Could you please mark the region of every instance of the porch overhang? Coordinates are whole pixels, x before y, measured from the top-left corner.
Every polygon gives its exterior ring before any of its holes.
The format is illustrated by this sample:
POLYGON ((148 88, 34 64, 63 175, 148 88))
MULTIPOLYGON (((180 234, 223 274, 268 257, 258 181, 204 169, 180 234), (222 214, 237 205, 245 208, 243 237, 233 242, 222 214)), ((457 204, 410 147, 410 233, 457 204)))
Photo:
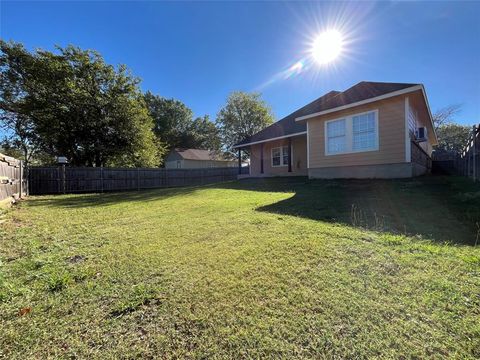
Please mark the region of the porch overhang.
POLYGON ((243 144, 240 144, 233 146, 233 149, 238 149, 247 147, 253 145, 269 142, 277 140, 289 138, 303 135, 307 135, 307 131, 302 131, 304 132, 299 132, 285 135, 277 137, 265 139, 263 140, 255 141, 243 144))

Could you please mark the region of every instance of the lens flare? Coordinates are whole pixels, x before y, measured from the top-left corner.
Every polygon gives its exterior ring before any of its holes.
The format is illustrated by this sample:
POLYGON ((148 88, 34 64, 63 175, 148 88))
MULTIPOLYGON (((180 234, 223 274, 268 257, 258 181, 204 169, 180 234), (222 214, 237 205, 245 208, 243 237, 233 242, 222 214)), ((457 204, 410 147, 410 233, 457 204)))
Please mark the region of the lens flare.
POLYGON ((302 71, 304 67, 304 65, 303 61, 298 61, 288 69, 285 71, 284 72, 284 78, 286 79, 291 77, 294 75, 300 74, 302 71))
POLYGON ((324 32, 317 37, 313 43, 311 50, 311 54, 316 61, 320 64, 327 64, 331 62, 337 58, 342 52, 344 43, 343 38, 341 33, 336 30, 332 29, 324 32))

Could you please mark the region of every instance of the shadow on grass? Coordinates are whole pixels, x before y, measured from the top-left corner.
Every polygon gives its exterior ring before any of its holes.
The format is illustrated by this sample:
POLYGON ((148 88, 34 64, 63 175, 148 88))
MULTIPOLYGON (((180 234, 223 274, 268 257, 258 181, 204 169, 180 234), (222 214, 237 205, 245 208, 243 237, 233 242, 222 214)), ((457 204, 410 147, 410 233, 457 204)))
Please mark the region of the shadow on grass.
POLYGON ((126 202, 145 202, 165 199, 177 196, 182 196, 196 192, 201 187, 187 187, 183 188, 176 188, 150 189, 135 191, 131 191, 104 193, 79 194, 71 195, 56 195, 36 196, 28 200, 30 206, 54 207, 77 208, 97 206, 106 206, 120 204, 126 202))
POLYGON ((379 231, 412 235, 419 235, 434 241, 473 245, 479 230, 480 222, 480 186, 474 184, 466 178, 447 176, 430 176, 418 178, 395 180, 309 180, 305 177, 251 179, 193 187, 145 190, 113 193, 36 197, 29 200, 29 206, 78 208, 96 206, 106 206, 129 202, 145 202, 192 194, 200 190, 211 188, 261 192, 283 192, 294 193, 290 198, 257 208, 257 211, 296 216, 316 220, 366 228, 379 231))
POLYGON ((428 176, 414 179, 384 180, 309 180, 305 178, 246 179, 238 182, 221 184, 221 186, 242 190, 278 192, 293 192, 293 196, 285 200, 257 208, 258 211, 289 215, 321 221, 345 224, 384 232, 417 235, 439 242, 447 242, 474 246, 480 225, 480 186, 474 184, 468 179, 457 177, 428 176))

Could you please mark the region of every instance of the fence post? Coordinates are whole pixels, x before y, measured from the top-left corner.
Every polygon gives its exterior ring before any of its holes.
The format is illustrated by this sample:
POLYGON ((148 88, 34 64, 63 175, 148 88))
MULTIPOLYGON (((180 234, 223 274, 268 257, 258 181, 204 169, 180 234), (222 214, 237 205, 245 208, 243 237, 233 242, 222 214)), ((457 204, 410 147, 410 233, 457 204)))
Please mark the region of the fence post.
POLYGON ((62 180, 63 194, 67 193, 66 192, 66 169, 65 164, 62 164, 62 180))
POLYGON ((23 184, 23 161, 20 160, 20 174, 19 178, 20 182, 19 187, 19 198, 22 198, 23 184))
POLYGON ((139 173, 140 171, 138 167, 137 170, 137 191, 140 190, 140 182, 139 173))
POLYGON ((468 151, 466 151, 466 156, 465 154, 466 160, 466 174, 467 178, 470 177, 470 155, 468 151))
POLYGON ((241 159, 241 148, 239 148, 238 151, 238 174, 241 175, 242 173, 241 164, 242 166, 241 159))
POLYGON ((472 161, 473 161, 472 165, 473 175, 473 181, 476 182, 476 147, 477 149, 476 142, 476 127, 477 126, 473 125, 473 137, 472 156, 472 161))
POLYGON ((101 191, 103 194, 104 190, 104 183, 103 170, 103 166, 102 164, 100 168, 100 173, 101 187, 101 191))

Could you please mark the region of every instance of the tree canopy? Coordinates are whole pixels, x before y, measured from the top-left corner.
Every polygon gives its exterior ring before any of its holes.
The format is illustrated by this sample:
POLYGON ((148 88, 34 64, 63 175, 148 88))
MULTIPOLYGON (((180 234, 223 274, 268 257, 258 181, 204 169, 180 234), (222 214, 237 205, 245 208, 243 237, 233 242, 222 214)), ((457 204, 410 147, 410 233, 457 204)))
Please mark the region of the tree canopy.
POLYGON ((438 144, 435 150, 446 151, 450 151, 461 152, 467 143, 470 137, 472 132, 472 127, 453 123, 448 123, 439 126, 436 131, 438 139, 438 144))
POLYGON ((0 119, 4 128, 9 130, 13 141, 18 143, 22 149, 26 160, 36 151, 40 149, 52 156, 65 155, 73 165, 99 166, 108 164, 119 166, 154 166, 158 164, 163 150, 152 132, 153 123, 138 85, 139 80, 131 75, 125 66, 114 67, 105 63, 102 57, 96 51, 84 50, 71 46, 65 48, 57 47, 56 53, 39 49, 30 54, 21 44, 0 41, 0 68, 2 81, 0 91, 0 119))
POLYGON ((53 163, 56 156, 66 156, 71 165, 80 166, 159 166, 167 150, 177 147, 205 149, 228 152, 235 143, 261 130, 273 122, 273 117, 270 109, 257 93, 234 92, 229 96, 226 105, 219 111, 215 124, 207 115, 194 118, 192 110, 179 100, 165 98, 147 91, 144 95, 140 90, 138 79, 123 65, 115 67, 106 63, 101 55, 95 51, 81 49, 75 46, 57 47, 54 52, 39 49, 31 52, 19 43, 0 41, 0 125, 8 136, 0 142, 2 150, 17 156, 21 154, 28 163, 53 163))
POLYGON ((196 148, 210 150, 219 150, 220 146, 220 140, 218 131, 214 124, 209 120, 208 116, 200 117, 193 119, 193 114, 192 110, 179 100, 163 98, 148 91, 145 95, 145 100, 154 123, 153 128, 154 132, 161 141, 164 142, 169 149, 176 148, 196 148))
POLYGON ((435 149, 438 151, 451 151, 460 152, 467 143, 472 131, 471 126, 462 125, 455 123, 455 117, 461 110, 461 105, 451 105, 440 109, 433 114, 433 120, 438 140, 438 144, 435 149))
POLYGON ((272 124, 274 120, 270 107, 261 98, 260 94, 256 93, 249 93, 237 91, 230 94, 227 100, 226 105, 221 109, 217 115, 216 123, 219 129, 223 147, 227 150, 231 150, 233 145, 272 124))

